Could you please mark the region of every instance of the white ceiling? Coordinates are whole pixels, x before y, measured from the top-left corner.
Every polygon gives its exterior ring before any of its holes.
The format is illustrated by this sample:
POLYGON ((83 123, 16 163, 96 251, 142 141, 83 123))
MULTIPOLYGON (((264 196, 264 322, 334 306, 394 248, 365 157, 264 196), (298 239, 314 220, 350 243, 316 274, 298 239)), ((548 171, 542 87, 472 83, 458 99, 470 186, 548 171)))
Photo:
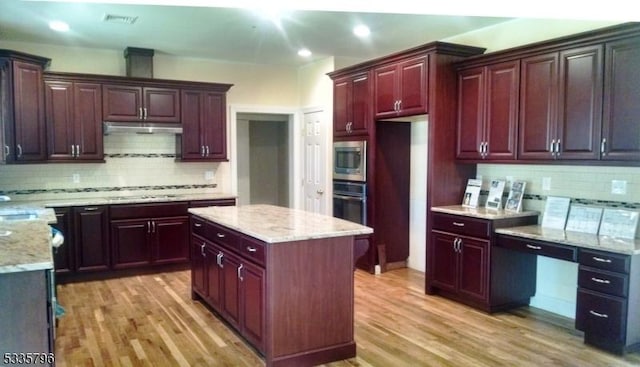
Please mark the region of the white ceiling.
MULTIPOLYGON (((368 59, 460 34, 509 20, 508 13, 498 17, 472 16, 469 10, 460 15, 433 15, 453 11, 445 9, 421 10, 422 14, 395 14, 392 9, 366 8, 366 1, 350 0, 317 2, 298 0, 298 9, 286 12, 279 25, 263 17, 266 11, 249 9, 245 1, 204 0, 168 1, 163 3, 186 3, 194 6, 149 5, 160 1, 144 0, 133 1, 113 0, 101 0, 113 3, 82 2, 77 0, 57 1, 41 1, 1 0, 0 5, 0 41, 13 41, 120 50, 130 46, 154 49, 157 53, 190 57, 200 57, 232 62, 296 65, 310 62, 295 53, 304 46, 313 52, 311 60, 332 56, 362 59, 368 59), (103 22, 105 14, 138 17, 134 25, 103 22), (352 27, 360 22, 368 25, 372 33, 368 40, 359 39, 352 34, 352 27), (72 29, 66 33, 60 33, 49 30, 47 23, 51 20, 66 21, 72 29), (360 4, 363 11, 343 11, 345 4, 360 4), (238 7, 211 7, 217 4, 235 3, 238 7), (126 2, 138 4, 117 4, 126 2)), ((396 0, 389 3, 404 11, 403 0, 396 0)), ((454 1, 438 0, 448 5, 454 1)))

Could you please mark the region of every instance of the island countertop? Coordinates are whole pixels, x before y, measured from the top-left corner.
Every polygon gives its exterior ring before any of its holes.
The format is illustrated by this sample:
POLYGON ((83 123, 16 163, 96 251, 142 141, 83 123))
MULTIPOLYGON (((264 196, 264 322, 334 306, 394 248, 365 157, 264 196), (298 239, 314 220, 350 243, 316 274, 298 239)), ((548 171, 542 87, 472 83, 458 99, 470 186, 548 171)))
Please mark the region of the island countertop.
POLYGON ((333 217, 300 210, 270 205, 247 205, 245 206, 211 207, 199 208, 190 208, 189 212, 204 219, 224 226, 268 243, 275 243, 335 237, 360 235, 373 233, 373 229, 356 223, 333 217))
POLYGON ((29 220, 0 221, 0 273, 10 273, 14 272, 52 269, 54 265, 53 260, 51 238, 51 229, 48 223, 55 222, 55 216, 52 209, 47 210, 43 210, 41 219, 29 220))

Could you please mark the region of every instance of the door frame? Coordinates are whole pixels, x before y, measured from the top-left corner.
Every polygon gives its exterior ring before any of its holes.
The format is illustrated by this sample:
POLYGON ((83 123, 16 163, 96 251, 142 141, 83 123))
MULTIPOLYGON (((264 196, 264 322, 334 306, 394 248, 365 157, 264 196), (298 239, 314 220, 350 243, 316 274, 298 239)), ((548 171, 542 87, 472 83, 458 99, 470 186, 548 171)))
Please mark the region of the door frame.
POLYGON ((302 113, 299 108, 289 107, 278 107, 251 105, 247 105, 229 104, 229 140, 226 145, 230 147, 229 152, 230 176, 230 188, 233 195, 238 195, 238 163, 237 140, 237 115, 241 113, 260 114, 283 114, 289 116, 288 127, 289 138, 288 145, 289 167, 289 204, 291 208, 301 209, 302 199, 298 183, 302 181, 302 157, 298 154, 302 149, 302 113))

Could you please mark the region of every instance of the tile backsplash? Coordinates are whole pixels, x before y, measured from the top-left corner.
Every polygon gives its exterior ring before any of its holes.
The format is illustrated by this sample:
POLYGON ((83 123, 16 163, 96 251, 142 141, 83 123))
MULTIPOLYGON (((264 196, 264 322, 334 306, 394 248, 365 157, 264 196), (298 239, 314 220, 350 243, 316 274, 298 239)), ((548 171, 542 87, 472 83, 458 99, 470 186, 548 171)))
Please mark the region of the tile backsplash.
POLYGON ((104 136, 105 163, 61 163, 10 165, 0 165, 0 192, 5 193, 17 199, 45 199, 64 198, 64 194, 76 197, 88 197, 103 196, 124 195, 141 191, 154 193, 169 189, 174 191, 179 190, 184 193, 195 192, 219 192, 216 183, 217 173, 220 163, 202 162, 175 162, 175 136, 162 134, 145 135, 137 134, 114 134, 104 136), (205 179, 205 174, 208 170, 214 173, 213 179, 205 179))

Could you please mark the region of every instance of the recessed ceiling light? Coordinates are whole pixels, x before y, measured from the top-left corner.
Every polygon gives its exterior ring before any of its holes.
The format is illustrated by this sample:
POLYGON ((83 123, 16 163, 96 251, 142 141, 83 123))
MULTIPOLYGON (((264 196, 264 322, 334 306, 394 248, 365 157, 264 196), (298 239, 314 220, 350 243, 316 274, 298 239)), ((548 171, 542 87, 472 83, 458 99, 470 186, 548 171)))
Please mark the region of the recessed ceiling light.
POLYGON ((365 25, 359 25, 353 28, 353 32, 356 36, 361 37, 366 37, 370 35, 370 29, 365 25))
POLYGON ((53 30, 61 32, 65 32, 69 31, 69 27, 70 28, 68 24, 62 21, 50 21, 49 24, 49 28, 53 30))
POLYGON ((309 57, 313 54, 312 53, 309 49, 303 48, 298 51, 298 55, 302 57, 309 57))

